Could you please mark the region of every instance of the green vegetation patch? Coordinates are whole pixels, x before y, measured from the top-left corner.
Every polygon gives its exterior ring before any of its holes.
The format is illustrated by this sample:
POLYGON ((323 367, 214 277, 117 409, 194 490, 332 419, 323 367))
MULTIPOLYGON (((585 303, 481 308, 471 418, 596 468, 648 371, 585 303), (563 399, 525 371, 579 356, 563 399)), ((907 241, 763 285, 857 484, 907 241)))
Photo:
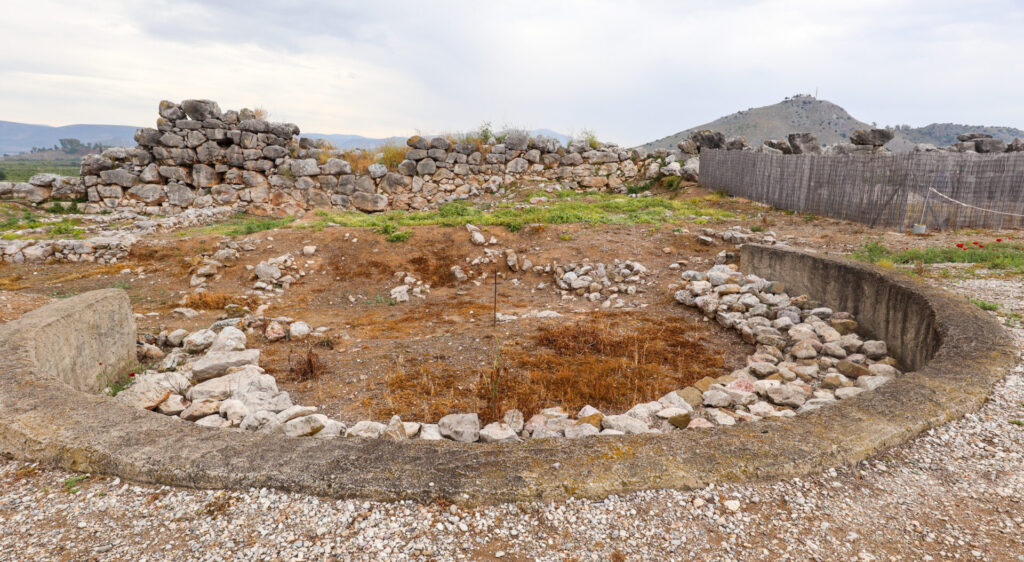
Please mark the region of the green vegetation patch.
POLYGON ((921 249, 892 250, 878 242, 870 242, 853 254, 853 258, 871 263, 914 264, 919 262, 925 264, 956 263, 977 264, 990 269, 1008 269, 1017 272, 1024 272, 1024 249, 1021 245, 998 239, 996 241, 959 243, 950 247, 937 247, 921 249))
POLYGON ((192 229, 182 230, 178 236, 185 237, 204 235, 221 235, 231 237, 243 236, 267 230, 285 227, 294 221, 295 217, 283 217, 279 218, 254 216, 245 214, 239 214, 223 222, 192 229))
POLYGON ((436 211, 394 211, 371 215, 358 212, 341 212, 317 211, 319 219, 302 226, 318 229, 333 225, 351 227, 369 227, 386 234, 397 231, 397 227, 433 225, 442 226, 463 226, 469 223, 482 226, 502 226, 514 232, 529 224, 620 224, 624 225, 678 223, 698 217, 713 220, 735 217, 733 212, 701 207, 696 200, 678 201, 655 197, 625 197, 621 195, 595 193, 573 194, 557 194, 555 199, 543 205, 531 205, 520 203, 504 203, 491 207, 477 206, 465 200, 443 204, 436 211))
POLYGON ((3 181, 25 182, 35 174, 42 173, 53 173, 65 176, 78 176, 80 172, 80 163, 79 159, 69 160, 46 160, 24 159, 2 159, 0 163, 0 172, 4 177, 3 181))

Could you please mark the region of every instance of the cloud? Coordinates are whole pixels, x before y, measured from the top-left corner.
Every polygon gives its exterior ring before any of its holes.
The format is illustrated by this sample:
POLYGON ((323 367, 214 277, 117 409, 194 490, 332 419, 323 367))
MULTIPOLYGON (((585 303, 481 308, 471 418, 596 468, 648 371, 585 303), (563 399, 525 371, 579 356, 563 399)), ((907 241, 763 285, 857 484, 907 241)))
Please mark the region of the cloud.
POLYGON ((235 1, 220 2, 99 0, 87 3, 47 1, 20 4, 8 9, 10 24, 0 40, 0 119, 61 124, 80 122, 151 124, 159 99, 214 98, 224 107, 263 106, 277 119, 294 121, 307 131, 356 133, 376 136, 469 129, 482 121, 571 132, 589 128, 606 138, 632 146, 749 107, 773 103, 788 95, 820 88, 821 96, 844 106, 861 120, 922 125, 936 120, 1024 126, 1024 107, 1015 102, 1024 94, 1024 9, 1010 0, 973 2, 754 0, 725 3, 652 1, 627 3, 607 1, 371 3, 235 1))

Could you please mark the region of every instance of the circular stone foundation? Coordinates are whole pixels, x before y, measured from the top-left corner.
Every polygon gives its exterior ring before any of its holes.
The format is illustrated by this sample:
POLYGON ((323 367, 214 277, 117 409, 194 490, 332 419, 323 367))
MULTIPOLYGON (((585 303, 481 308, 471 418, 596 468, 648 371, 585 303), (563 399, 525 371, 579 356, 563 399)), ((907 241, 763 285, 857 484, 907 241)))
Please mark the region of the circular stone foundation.
POLYGON ((449 441, 395 442, 357 439, 314 440, 206 428, 115 403, 96 393, 102 376, 133 355, 135 328, 126 294, 117 290, 96 291, 46 306, 0 328, 0 452, 79 471, 109 474, 140 482, 201 488, 269 487, 324 496, 385 500, 445 498, 467 504, 574 496, 596 498, 643 489, 699 487, 714 482, 793 477, 860 460, 977 408, 1016 361, 1016 349, 999 323, 964 300, 901 275, 872 266, 780 248, 748 245, 742 248, 741 270, 784 283, 794 293, 806 293, 827 306, 854 314, 866 334, 888 342, 890 351, 910 371, 872 392, 792 418, 697 431, 578 440, 533 440, 521 443, 465 444, 449 441))

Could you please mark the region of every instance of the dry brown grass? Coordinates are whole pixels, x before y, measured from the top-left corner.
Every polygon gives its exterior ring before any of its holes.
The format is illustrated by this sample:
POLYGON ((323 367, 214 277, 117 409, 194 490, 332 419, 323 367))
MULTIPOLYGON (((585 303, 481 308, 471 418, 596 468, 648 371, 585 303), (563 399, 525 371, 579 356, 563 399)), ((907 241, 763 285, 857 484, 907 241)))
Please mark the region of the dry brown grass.
POLYGON ((398 414, 408 419, 433 420, 452 412, 477 412, 485 423, 498 419, 507 409, 518 408, 528 417, 545 407, 561 406, 572 413, 588 403, 608 413, 622 412, 639 403, 656 399, 666 393, 686 386, 705 376, 721 376, 727 369, 725 343, 706 325, 690 322, 681 317, 650 317, 633 313, 603 313, 578 322, 543 326, 531 338, 495 346, 492 365, 486 368, 458 368, 443 357, 420 359, 399 359, 387 376, 380 397, 365 403, 379 418, 398 414))
POLYGON ((343 152, 341 159, 350 163, 354 174, 366 174, 368 171, 368 166, 375 163, 374 152, 360 149, 355 149, 343 152))
POLYGON ((116 264, 112 265, 103 265, 83 271, 77 271, 54 278, 48 281, 49 284, 57 284, 92 277, 107 275, 115 275, 119 273, 130 266, 123 264, 116 264))
POLYGON ((306 348, 305 353, 297 356, 289 352, 288 361, 289 366, 288 375, 289 379, 299 382, 303 382, 319 380, 326 370, 323 362, 317 353, 313 350, 313 346, 311 345, 306 348))
POLYGON ((385 165, 389 169, 396 169, 400 163, 404 160, 409 148, 408 146, 391 143, 387 143, 374 150, 374 154, 380 153, 382 155, 378 162, 385 165))
POLYGON ((248 306, 251 299, 230 294, 205 291, 204 292, 188 294, 185 300, 184 306, 198 310, 222 310, 229 304, 236 304, 240 306, 248 306))
POLYGON ((29 286, 21 282, 25 278, 19 274, 15 274, 10 276, 0 277, 0 290, 10 291, 14 291, 26 288, 29 286))

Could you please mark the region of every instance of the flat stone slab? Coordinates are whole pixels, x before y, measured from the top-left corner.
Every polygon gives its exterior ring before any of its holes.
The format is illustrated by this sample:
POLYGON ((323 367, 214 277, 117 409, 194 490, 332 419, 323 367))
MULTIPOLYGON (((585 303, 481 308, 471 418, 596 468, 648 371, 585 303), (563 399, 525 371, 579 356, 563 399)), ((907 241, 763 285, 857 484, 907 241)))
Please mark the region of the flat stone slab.
MULTIPOLYGON (((113 333, 134 333, 126 295, 117 289, 86 293, 37 310, 0 328, 0 452, 74 470, 113 475, 140 482, 199 488, 269 487, 330 497, 429 501, 441 497, 467 504, 576 497, 597 498, 644 489, 704 487, 709 483, 798 477, 833 466, 854 463, 979 407, 1016 361, 1016 350, 1008 334, 996 320, 962 298, 885 269, 856 262, 773 247, 743 245, 742 270, 784 283, 793 293, 806 293, 834 310, 850 311, 870 335, 888 343, 889 349, 910 371, 877 389, 795 417, 667 434, 616 435, 490 444, 419 440, 400 442, 347 438, 321 440, 199 426, 126 406, 96 393, 78 376, 75 390, 68 386, 62 364, 41 358, 39 342, 67 338, 70 330, 86 341, 100 328, 88 318, 101 310, 113 333)), ((84 345, 80 361, 87 363, 110 351, 103 345, 84 345)))

